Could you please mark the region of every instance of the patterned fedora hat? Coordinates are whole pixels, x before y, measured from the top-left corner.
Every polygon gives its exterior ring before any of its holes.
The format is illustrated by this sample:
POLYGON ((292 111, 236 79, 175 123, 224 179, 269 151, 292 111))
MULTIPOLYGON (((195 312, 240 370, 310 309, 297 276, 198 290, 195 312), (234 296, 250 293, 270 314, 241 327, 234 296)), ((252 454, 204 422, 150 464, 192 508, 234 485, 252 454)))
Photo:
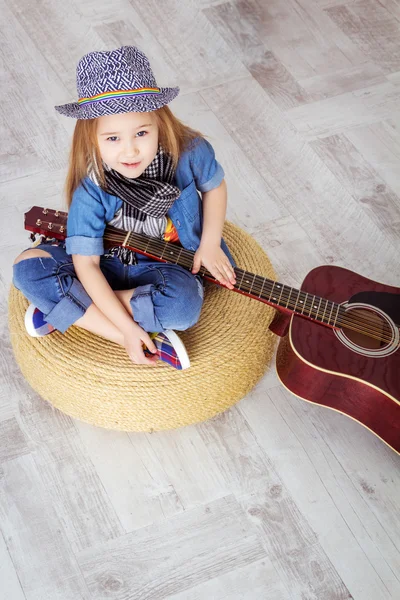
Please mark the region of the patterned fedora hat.
POLYGON ((138 48, 131 46, 124 46, 111 51, 100 51, 92 52, 82 57, 78 64, 76 74, 77 82, 78 102, 54 107, 58 112, 69 117, 80 119, 90 119, 102 116, 127 112, 150 112, 158 109, 172 101, 179 94, 179 87, 169 88, 158 88, 147 57, 138 48))

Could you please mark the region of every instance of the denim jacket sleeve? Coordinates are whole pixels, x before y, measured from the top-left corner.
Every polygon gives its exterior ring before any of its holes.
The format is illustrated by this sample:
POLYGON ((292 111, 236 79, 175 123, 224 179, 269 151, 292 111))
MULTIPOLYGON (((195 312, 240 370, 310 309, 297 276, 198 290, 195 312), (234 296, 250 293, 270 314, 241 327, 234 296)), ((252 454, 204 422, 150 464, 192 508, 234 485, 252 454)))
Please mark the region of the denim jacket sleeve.
MULTIPOLYGON (((216 159, 214 151, 210 143, 203 138, 196 138, 191 143, 190 147, 184 152, 179 161, 176 172, 177 185, 181 190, 181 195, 175 202, 171 208, 169 214, 178 232, 179 238, 183 246, 190 250, 195 250, 199 247, 202 231, 203 216, 202 211, 202 203, 197 191, 206 192, 218 187, 224 179, 224 173, 223 169, 216 159)), ((231 262, 235 264, 223 238, 220 245, 231 262)))
POLYGON ((197 189, 201 192, 207 192, 219 186, 224 178, 224 172, 222 167, 215 158, 215 153, 211 144, 203 138, 195 141, 195 145, 190 154, 190 164, 196 186, 197 189))
POLYGON ((87 178, 86 178, 75 191, 68 215, 67 228, 66 250, 68 254, 77 254, 89 256, 94 255, 100 255, 104 254, 103 237, 106 223, 111 220, 116 210, 118 199, 103 192, 100 188, 87 178))

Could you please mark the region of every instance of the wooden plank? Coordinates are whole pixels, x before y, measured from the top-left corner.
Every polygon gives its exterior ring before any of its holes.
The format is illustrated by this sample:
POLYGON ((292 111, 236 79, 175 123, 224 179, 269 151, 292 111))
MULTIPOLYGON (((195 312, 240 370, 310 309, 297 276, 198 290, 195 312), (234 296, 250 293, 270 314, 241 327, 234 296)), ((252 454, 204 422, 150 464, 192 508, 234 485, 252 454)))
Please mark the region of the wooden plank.
POLYGON ((54 408, 34 393, 20 402, 20 418, 23 431, 29 432, 30 440, 38 444, 32 454, 40 476, 47 489, 59 518, 63 524, 68 538, 74 552, 96 545, 101 542, 118 537, 125 533, 114 510, 75 428, 72 419, 54 408))
POLYGON ((39 173, 43 168, 35 156, 35 152, 32 148, 32 152, 23 161, 17 153, 13 153, 3 154, 0 158, 0 182, 9 182, 15 179, 29 175, 39 173))
POLYGON ((200 425, 198 427, 210 453, 219 467, 225 479, 262 538, 270 559, 283 581, 285 581, 290 594, 295 598, 305 597, 348 600, 350 595, 333 565, 326 555, 317 538, 298 508, 294 499, 290 494, 237 408, 231 408, 228 416, 224 414, 214 419, 210 424, 200 425), (308 596, 311 589, 313 596, 308 596))
POLYGON ((294 5, 295 9, 311 31, 315 32, 315 36, 317 40, 316 48, 320 51, 319 44, 322 48, 322 52, 325 53, 325 47, 329 47, 324 62, 319 58, 315 58, 321 66, 316 73, 321 75, 326 74, 328 69, 334 71, 340 70, 342 68, 350 68, 356 65, 363 65, 366 61, 366 56, 358 47, 337 25, 323 9, 322 11, 313 0, 294 0, 294 5), (329 56, 332 48, 335 60, 329 56), (324 69, 323 62, 326 64, 324 69), (345 58, 346 62, 342 59, 345 58))
POLYGON ((265 50, 261 55, 258 60, 247 65, 250 73, 253 77, 276 103, 283 110, 309 102, 313 99, 302 86, 291 75, 284 66, 271 51, 265 50))
POLYGON ((326 9, 326 12, 330 17, 365 55, 370 60, 378 65, 387 73, 400 69, 400 26, 391 13, 384 7, 383 3, 372 0, 359 0, 347 6, 341 5, 326 9))
MULTIPOLYGON (((374 515, 355 488, 348 468, 343 468, 338 460, 336 451, 342 439, 334 440, 338 429, 333 427, 332 420, 341 421, 346 430, 343 436, 353 440, 352 447, 341 451, 350 461, 368 451, 363 465, 367 473, 369 465, 372 461, 374 471, 386 471, 399 480, 393 465, 386 465, 384 450, 372 446, 370 440, 356 448, 355 431, 364 429, 353 421, 326 409, 303 402, 291 395, 281 387, 264 391, 261 385, 239 409, 262 447, 268 455, 274 468, 282 475, 282 483, 296 500, 299 510, 315 532, 321 545, 351 594, 356 598, 372 600, 376 598, 388 599, 396 597, 399 590, 398 571, 399 555, 390 536, 380 522, 378 515, 374 515)), ((391 503, 381 510, 383 514, 394 515, 394 508, 391 503)), ((394 498, 392 489, 389 498, 394 498)))
POLYGON ((297 417, 310 419, 315 428, 319 430, 322 437, 329 442, 329 447, 344 472, 352 479, 352 483, 363 503, 375 517, 369 516, 372 522, 378 522, 386 536, 386 545, 382 545, 380 549, 387 559, 397 577, 399 572, 400 558, 395 548, 400 537, 400 525, 397 515, 397 510, 400 486, 399 456, 382 441, 365 428, 345 416, 329 411, 329 420, 318 407, 311 406, 311 412, 307 411, 306 418, 302 414, 308 405, 295 403, 297 417))
POLYGON ((29 441, 29 436, 25 437, 20 428, 18 421, 18 408, 20 399, 31 390, 23 378, 13 355, 8 329, 8 308, 7 304, 9 287, 11 280, 11 269, 12 262, 19 250, 13 246, 0 247, 1 262, 0 283, 0 334, 2 341, 0 345, 0 422, 5 422, 2 438, 1 447, 3 457, 12 457, 13 452, 17 455, 29 452, 32 447, 29 441))
POLYGON ((10 556, 7 549, 7 546, 2 535, 0 535, 0 579, 1 583, 0 594, 0 600, 19 600, 26 600, 26 596, 22 590, 19 580, 10 556))
POLYGON ((299 80, 299 84, 314 101, 333 97, 365 87, 370 87, 378 84, 385 83, 386 79, 382 69, 376 65, 371 63, 366 64, 336 71, 321 75, 299 80))
POLYGON ((400 71, 399 71, 388 74, 386 77, 392 83, 397 86, 400 85, 400 71))
POLYGON ((77 422, 76 426, 88 452, 90 459, 114 509, 125 530, 132 531, 166 519, 183 511, 184 507, 167 471, 162 468, 158 455, 151 446, 145 434, 136 434, 129 437, 126 433, 113 432, 94 428, 86 424, 77 422))
POLYGON ((255 27, 260 39, 266 41, 268 47, 296 80, 348 67, 365 61, 365 57, 352 42, 315 3, 310 6, 309 0, 290 0, 284 3, 274 0, 264 3, 253 0, 246 0, 239 3, 241 19, 249 22, 255 27))
POLYGON ((398 175, 398 168, 400 157, 400 120, 392 118, 387 121, 353 129, 346 132, 346 137, 363 157, 374 169, 388 186, 399 196, 400 194, 400 181, 398 175))
MULTIPOLYGON (((0 421, 5 421, 9 419, 12 419, 15 413, 15 405, 10 397, 10 395, 7 390, 0 386, 0 421)), ((6 380, 2 367, 4 363, 4 354, 0 352, 0 384, 1 386, 1 381, 6 380)), ((20 373, 17 374, 20 376, 20 373)))
MULTIPOLYGON (((158 432, 154 434, 146 434, 150 445, 157 456, 163 469, 168 475, 169 480, 177 494, 184 510, 187 510, 195 506, 207 503, 224 496, 229 495, 230 491, 223 479, 219 469, 205 447, 204 443, 195 426, 190 426, 176 430, 171 434, 167 432, 158 432), (202 456, 202 461, 196 460, 197 456, 202 456)), ((133 442, 136 434, 129 434, 133 442)))
POLYGON ((310 140, 320 137, 324 137, 345 132, 350 129, 371 124, 389 118, 398 108, 400 97, 400 91, 391 81, 351 92, 291 109, 286 112, 288 118, 305 139, 310 140))
MULTIPOLYGON (((61 103, 65 95, 65 89, 58 77, 60 73, 57 67, 53 70, 47 61, 57 54, 51 46, 46 47, 52 37, 60 40, 65 38, 60 33, 60 27, 55 27, 50 37, 46 37, 46 29, 51 26, 51 20, 47 20, 52 10, 46 11, 46 20, 41 13, 35 15, 35 6, 27 13, 18 0, 10 5, 0 0, 0 9, 2 16, 2 41, 0 53, 6 79, 2 99, 2 107, 8 123, 7 128, 11 130, 13 143, 6 148, 7 162, 12 170, 8 175, 3 173, 2 180, 32 172, 37 172, 47 166, 53 169, 64 167, 67 161, 65 138, 68 127, 65 119, 65 126, 60 126, 54 104, 61 103), (26 161, 27 172, 21 171, 26 161), (37 33, 36 37, 30 37, 29 33, 37 33), (38 48, 44 51, 46 60, 42 55, 38 48)), ((71 22, 66 16, 64 23, 71 22)), ((38 10, 43 11, 42 5, 38 10)))
POLYGON ((252 6, 242 2, 234 3, 229 2, 207 9, 205 13, 221 35, 240 58, 250 73, 260 84, 266 92, 281 108, 285 109, 300 105, 311 100, 309 96, 273 52, 267 46, 268 40, 264 40, 258 33, 256 25, 251 17, 252 6))
POLYGON ((10 556, 8 552, 6 544, 2 535, 0 533, 0 579, 1 583, 0 592, 0 600, 26 600, 26 597, 23 592, 16 572, 10 556))
MULTIPOLYGON (((131 17, 134 13, 130 3, 125 0, 116 0, 112 3, 95 0, 85 0, 85 3, 78 0, 69 0, 69 5, 73 5, 74 17, 78 20, 93 25, 96 31, 98 26, 113 21, 117 18, 121 18, 125 15, 128 24, 131 17)), ((132 20, 132 37, 129 44, 135 45, 135 35, 136 31, 132 20)), ((138 29, 142 29, 143 24, 136 21, 138 29)), ((123 44, 116 43, 115 48, 123 44)), ((109 50, 113 46, 109 44, 109 50)))
POLYGON ((226 2, 226 0, 196 0, 196 5, 203 9, 204 9, 211 6, 216 6, 227 3, 226 2))
POLYGON ((214 600, 253 600, 256 598, 262 598, 262 600, 290 600, 291 597, 268 559, 264 558, 247 566, 233 570, 218 577, 191 588, 180 593, 168 596, 168 600, 203 600, 207 598, 214 600))
POLYGON ((7 139, 7 144, 2 145, 0 152, 0 182, 7 181, 23 176, 40 171, 44 168, 45 163, 36 152, 29 137, 23 129, 19 127, 19 121, 15 122, 11 115, 15 112, 15 93, 19 93, 14 73, 12 73, 9 67, 8 55, 11 51, 7 43, 6 35, 3 35, 4 40, 0 52, 1 80, 2 85, 5 91, 2 97, 2 101, 3 109, 0 114, 0 128, 5 139, 7 139))
POLYGON ((381 230, 396 244, 400 237, 400 205, 399 198, 356 149, 352 143, 342 134, 314 141, 311 145, 325 163, 368 213, 381 230))
MULTIPOLYGON (((66 171, 66 164, 60 169, 56 170, 48 169, 42 172, 33 174, 29 174, 29 187, 25 178, 19 178, 6 182, 0 184, 1 215, 15 236, 21 233, 25 236, 25 240, 29 237, 29 233, 24 229, 24 213, 28 211, 33 205, 46 206, 66 210, 65 201, 63 197, 63 187, 65 183, 66 171), (19 203, 15 202, 15 197, 19 197, 19 203)), ((9 242, 2 237, 0 243, 9 242)))
POLYGON ((346 4, 347 5, 351 5, 352 1, 353 2, 357 0, 344 0, 346 1, 340 0, 314 0, 314 1, 320 8, 324 9, 329 8, 335 6, 346 4))
MULTIPOLYGON (((8 296, 12 278, 12 274, 13 262, 16 257, 21 251, 29 246, 25 237, 25 241, 21 235, 21 242, 16 245, 8 245, 4 246, 0 245, 1 261, 0 290, 0 311, 3 318, 2 324, 4 336, 8 336, 8 296)), ((11 373, 12 371, 11 366, 5 362, 6 358, 2 359, 0 354, 0 359, 1 363, 0 368, 0 379, 1 377, 2 366, 3 368, 3 373, 11 373)), ((3 349, 6 345, 6 341, 4 343, 3 349)), ((5 393, 4 387, 1 391, 5 393)), ((10 377, 10 383, 12 383, 12 379, 10 377)))
POLYGON ((45 163, 37 153, 25 131, 22 130, 11 116, 15 111, 15 98, 11 97, 10 90, 15 90, 16 84, 14 77, 10 71, 9 67, 6 63, 7 59, 7 50, 3 46, 0 56, 0 64, 2 71, 1 81, 5 91, 3 94, 2 101, 3 108, 0 115, 0 128, 5 139, 7 139, 7 144, 2 146, 0 150, 0 182, 7 181, 41 171, 44 167, 45 163))
POLYGON ((129 597, 153 600, 162 599, 174 594, 181 593, 195 586, 265 558, 266 554, 254 528, 233 496, 228 496, 186 512, 155 526, 150 526, 92 550, 80 553, 79 558, 80 567, 92 594, 97 600, 108 599, 111 593, 114 600, 124 600, 129 597))
POLYGON ((400 4, 398 0, 379 0, 379 3, 388 11, 399 21, 400 21, 400 4))
POLYGON ((17 572, 20 583, 27 600, 66 600, 71 598, 89 600, 89 595, 78 565, 67 541, 63 527, 55 512, 52 500, 46 489, 45 482, 41 479, 31 455, 27 455, 3 463, 1 474, 0 499, 0 509, 2 529, 12 561, 17 572))
POLYGON ((13 459, 30 452, 30 447, 15 418, 11 418, 4 421, 0 421, 0 465, 7 460, 13 459))

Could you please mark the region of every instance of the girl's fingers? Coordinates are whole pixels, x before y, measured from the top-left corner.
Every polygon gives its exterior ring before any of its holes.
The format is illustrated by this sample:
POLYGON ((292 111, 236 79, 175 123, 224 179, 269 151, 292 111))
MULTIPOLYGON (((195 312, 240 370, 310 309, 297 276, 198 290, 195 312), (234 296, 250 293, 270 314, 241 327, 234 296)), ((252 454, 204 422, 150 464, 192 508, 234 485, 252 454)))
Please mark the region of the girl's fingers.
POLYGON ((229 265, 221 264, 223 265, 218 265, 219 279, 221 282, 230 287, 236 282, 236 278, 235 274, 230 265, 229 265))
POLYGON ((140 357, 138 354, 134 354, 130 355, 130 357, 133 363, 138 364, 143 364, 151 366, 155 366, 155 365, 157 361, 157 355, 151 356, 146 356, 144 351, 140 357))
POLYGON ((147 347, 150 352, 155 353, 157 352, 157 348, 149 335, 144 335, 142 338, 142 340, 147 347))
POLYGON ((230 283, 234 284, 236 281, 236 277, 235 273, 232 268, 230 264, 226 265, 227 264, 223 265, 223 266, 226 277, 229 279, 230 283))
POLYGON ((158 358, 155 354, 155 356, 147 357, 145 357, 144 361, 141 363, 139 364, 145 364, 149 366, 156 366, 157 360, 158 362, 158 358))
POLYGON ((229 279, 229 276, 221 269, 217 269, 219 268, 215 267, 212 273, 215 278, 222 284, 228 287, 228 288, 232 289, 232 284, 229 279))
POLYGON ((192 273, 195 274, 200 270, 201 266, 201 260, 194 258, 192 269, 192 273))
POLYGON ((224 283, 224 278, 225 280, 223 273, 219 270, 217 266, 214 266, 210 271, 215 278, 221 283, 224 283))
MULTIPOLYGON (((148 354, 141 343, 138 347, 132 348, 128 354, 133 363, 138 364, 142 364, 154 366, 158 359, 158 354, 148 354)), ((154 344, 150 338, 148 340, 146 339, 140 340, 143 341, 150 352, 153 348, 157 350, 154 344)))

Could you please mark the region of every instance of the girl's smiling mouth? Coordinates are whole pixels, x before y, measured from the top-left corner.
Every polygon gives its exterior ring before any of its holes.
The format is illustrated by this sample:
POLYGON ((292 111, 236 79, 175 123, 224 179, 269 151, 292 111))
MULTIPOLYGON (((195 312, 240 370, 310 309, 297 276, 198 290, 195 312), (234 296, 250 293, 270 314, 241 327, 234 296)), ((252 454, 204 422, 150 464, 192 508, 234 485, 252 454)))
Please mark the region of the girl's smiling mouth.
POLYGON ((123 162, 124 163, 120 163, 124 166, 128 168, 135 168, 140 165, 140 162, 131 163, 127 163, 123 162))

